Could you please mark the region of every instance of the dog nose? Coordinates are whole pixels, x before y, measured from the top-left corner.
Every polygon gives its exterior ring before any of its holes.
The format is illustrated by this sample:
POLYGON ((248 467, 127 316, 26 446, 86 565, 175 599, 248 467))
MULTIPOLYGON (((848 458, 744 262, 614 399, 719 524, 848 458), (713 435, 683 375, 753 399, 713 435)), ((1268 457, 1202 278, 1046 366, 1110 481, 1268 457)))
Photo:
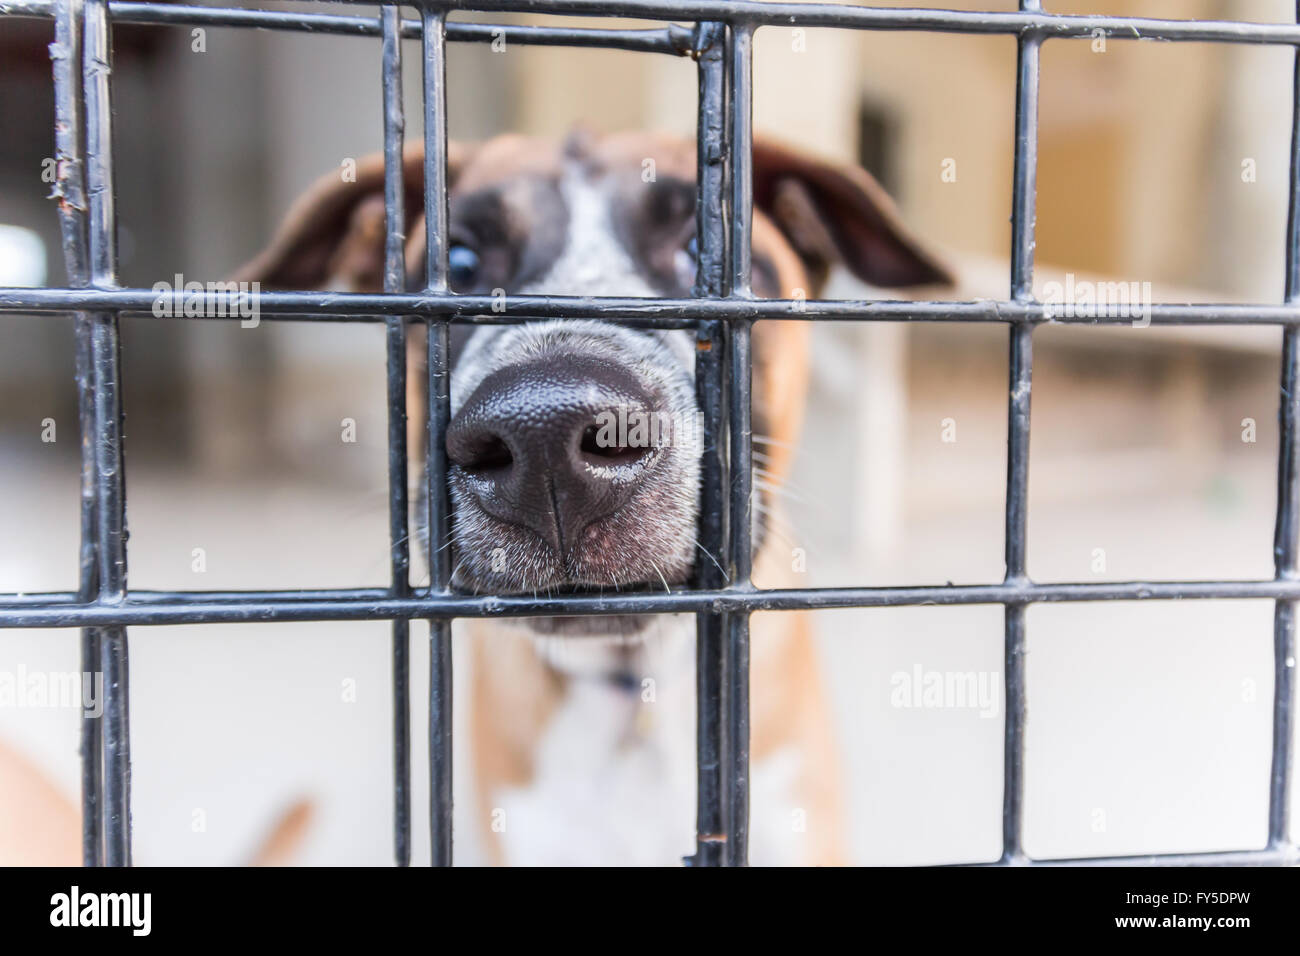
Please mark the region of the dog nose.
POLYGON ((498 520, 532 529, 563 557, 571 550, 587 526, 618 511, 636 491, 665 436, 654 426, 658 420, 653 396, 632 371, 618 363, 575 354, 513 365, 487 375, 447 425, 446 444, 449 460, 460 468, 483 509, 498 520))

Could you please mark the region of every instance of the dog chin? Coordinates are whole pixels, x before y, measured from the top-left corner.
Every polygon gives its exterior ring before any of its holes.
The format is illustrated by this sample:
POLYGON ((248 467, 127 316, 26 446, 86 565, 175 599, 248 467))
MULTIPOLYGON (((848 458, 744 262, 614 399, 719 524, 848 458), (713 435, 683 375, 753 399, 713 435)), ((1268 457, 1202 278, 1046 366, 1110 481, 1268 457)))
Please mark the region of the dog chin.
POLYGON ((617 614, 613 615, 588 615, 517 619, 513 623, 540 637, 583 638, 598 638, 622 640, 635 640, 642 636, 655 615, 636 615, 617 614))
MULTIPOLYGON (((496 575, 461 569, 453 576, 452 589, 461 593, 523 596, 583 596, 647 593, 662 593, 663 586, 676 587, 690 580, 691 568, 681 569, 668 568, 665 578, 641 579, 629 568, 621 575, 602 568, 594 572, 589 568, 583 573, 567 574, 557 569, 550 571, 551 577, 527 585, 508 575, 496 575), (592 577, 607 578, 610 583, 602 586, 591 583, 592 577)), ((527 631, 538 637, 607 639, 617 641, 632 641, 640 638, 660 614, 601 613, 597 614, 561 614, 543 617, 502 618, 502 622, 527 631)))

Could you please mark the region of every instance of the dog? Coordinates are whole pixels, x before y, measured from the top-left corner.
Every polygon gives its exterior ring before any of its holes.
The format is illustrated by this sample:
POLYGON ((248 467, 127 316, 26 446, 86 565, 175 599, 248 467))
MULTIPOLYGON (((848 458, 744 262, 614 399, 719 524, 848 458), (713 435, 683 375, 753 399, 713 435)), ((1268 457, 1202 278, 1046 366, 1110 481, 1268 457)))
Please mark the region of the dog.
MULTIPOLYGON (((705 555, 697 540, 701 447, 694 385, 695 333, 640 330, 612 321, 554 320, 476 327, 454 357, 447 443, 454 590, 502 594, 682 587, 705 555), (604 428, 615 420, 667 422, 655 441, 604 428)), ((694 615, 629 615, 458 622, 471 629, 471 745, 479 823, 491 862, 505 864, 677 864, 693 849, 695 782, 694 615)), ((447 160, 449 285, 456 293, 688 297, 695 279, 696 143, 645 131, 600 135, 580 131, 559 142, 510 134, 478 144, 450 143, 447 160)), ((835 166, 761 138, 753 146, 752 292, 759 297, 815 298, 836 262, 876 288, 935 286, 951 281, 946 267, 907 231, 884 190, 862 169, 835 166)), ((806 614, 754 615, 751 654, 751 859, 757 864, 829 864, 843 862, 838 760, 806 614)), ((296 202, 269 247, 238 273, 268 289, 381 291, 386 230, 382 156, 360 161, 353 177, 327 176, 296 202)), ((807 322, 781 321, 755 324, 752 412, 755 442, 768 455, 765 482, 781 482, 797 441, 809 371, 807 322)), ((407 273, 419 289, 425 253, 422 151, 414 147, 403 155, 407 273)), ((427 422, 423 323, 411 323, 408 334, 408 446, 423 449, 427 422)), ((754 534, 756 572, 773 581, 789 580, 791 560, 766 532, 763 513, 777 506, 761 488, 754 534)))

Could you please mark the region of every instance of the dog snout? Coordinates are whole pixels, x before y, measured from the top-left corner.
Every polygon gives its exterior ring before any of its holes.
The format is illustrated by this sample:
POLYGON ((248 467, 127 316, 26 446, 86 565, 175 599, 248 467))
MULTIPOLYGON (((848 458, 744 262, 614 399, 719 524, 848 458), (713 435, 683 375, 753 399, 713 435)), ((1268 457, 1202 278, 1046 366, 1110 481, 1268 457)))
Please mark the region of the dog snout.
POLYGON ((562 558, 578 545, 586 528, 623 508, 646 477, 657 453, 658 435, 636 424, 657 419, 657 401, 633 370, 619 363, 580 355, 550 356, 502 368, 486 376, 452 418, 445 437, 449 460, 459 468, 482 510, 503 522, 533 530, 562 558))

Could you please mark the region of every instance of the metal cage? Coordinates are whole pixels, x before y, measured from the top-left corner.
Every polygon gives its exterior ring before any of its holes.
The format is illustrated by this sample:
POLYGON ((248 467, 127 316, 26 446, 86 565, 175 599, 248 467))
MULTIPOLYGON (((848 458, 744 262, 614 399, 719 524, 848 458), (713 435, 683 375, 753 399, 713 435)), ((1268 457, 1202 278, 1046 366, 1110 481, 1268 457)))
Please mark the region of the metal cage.
MULTIPOLYGON (((697 846, 692 865, 743 865, 747 862, 749 614, 756 611, 915 605, 1001 604, 1005 613, 1005 757, 1000 864, 1107 863, 1226 864, 1295 862, 1300 856, 1288 833, 1300 493, 1297 459, 1300 342, 1300 60, 1294 88, 1284 303, 1251 305, 1157 304, 1150 308, 1152 324, 1281 325, 1283 334, 1274 579, 1251 581, 1037 583, 1026 574, 1026 520, 1033 330, 1038 323, 1119 323, 1127 318, 1049 316, 1033 297, 1039 49, 1048 38, 1106 37, 1300 46, 1300 25, 1049 15, 1033 0, 1002 13, 726 0, 414 0, 420 19, 402 19, 399 4, 384 5, 379 17, 278 12, 107 0, 0 0, 0 15, 52 18, 58 206, 70 288, 0 289, 3 313, 75 314, 82 457, 80 584, 77 593, 0 594, 0 627, 81 628, 82 669, 105 673, 104 716, 82 718, 84 863, 117 866, 131 863, 128 626, 211 622, 391 620, 393 629, 395 857, 399 865, 410 863, 409 621, 420 617, 430 622, 431 663, 429 708, 432 860, 443 866, 452 861, 450 624, 453 618, 687 612, 697 615, 697 846), (264 293, 257 302, 267 317, 317 321, 383 321, 387 329, 389 493, 392 579, 388 589, 219 592, 127 591, 119 316, 151 310, 156 293, 117 285, 110 98, 111 25, 113 21, 237 27, 381 37, 388 234, 384 294, 264 293), (700 541, 715 562, 702 562, 692 586, 665 593, 531 597, 455 594, 450 589, 447 553, 430 546, 431 586, 414 589, 409 578, 404 322, 428 324, 430 542, 441 542, 449 527, 442 431, 448 420, 448 323, 520 322, 541 318, 592 318, 697 330, 697 391, 705 425, 700 541), (806 301, 755 300, 750 293, 752 38, 765 25, 1014 35, 1018 41, 1010 294, 999 302, 806 301), (759 320, 992 322, 1008 326, 1009 369, 1004 581, 979 585, 757 590, 751 584, 750 328, 759 320), (1034 602, 1185 599, 1254 598, 1275 600, 1273 734, 1267 846, 1228 852, 1058 860, 1029 859, 1022 848, 1025 611, 1034 602), (613 48, 691 57, 698 62, 698 275, 694 298, 670 300, 513 295, 501 316, 487 297, 451 294, 446 281, 446 41, 488 42, 499 34, 512 43, 613 48), (402 39, 420 39, 423 61, 427 267, 424 291, 407 292, 402 249, 401 159, 404 129, 400 69, 402 39), (451 9, 640 18, 666 23, 656 30, 448 24, 451 9)), ((215 293, 209 303, 235 316, 233 293, 215 293)))

